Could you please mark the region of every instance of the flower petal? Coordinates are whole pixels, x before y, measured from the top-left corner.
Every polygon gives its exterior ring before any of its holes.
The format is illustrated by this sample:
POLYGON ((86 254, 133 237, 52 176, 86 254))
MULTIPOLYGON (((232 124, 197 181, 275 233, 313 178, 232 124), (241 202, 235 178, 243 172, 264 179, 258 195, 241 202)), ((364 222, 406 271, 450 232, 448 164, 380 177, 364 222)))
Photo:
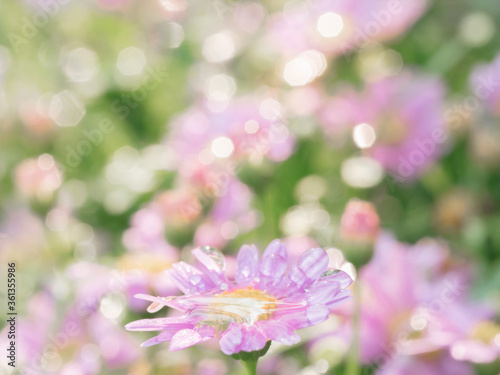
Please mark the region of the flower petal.
POLYGON ((307 293, 308 297, 308 302, 312 305, 321 304, 325 305, 334 300, 341 291, 340 283, 336 281, 330 282, 317 282, 311 287, 307 293))
POLYGON ((200 248, 197 248, 191 251, 196 258, 199 262, 199 266, 202 272, 211 279, 218 288, 225 290, 228 288, 228 281, 223 269, 219 265, 215 260, 200 248))
POLYGON ((179 262, 172 265, 172 269, 167 270, 166 273, 170 276, 177 287, 185 294, 201 293, 212 289, 216 286, 211 279, 195 267, 183 262, 179 262))
POLYGON ((309 306, 306 312, 307 318, 308 321, 310 326, 316 325, 328 319, 330 312, 329 308, 325 306, 321 305, 317 305, 313 306, 309 306))
POLYGON ((137 294, 133 297, 141 299, 152 302, 152 304, 148 307, 147 312, 153 313, 158 311, 165 306, 167 306, 185 313, 186 309, 182 305, 177 302, 175 297, 157 297, 149 295, 143 294, 137 294))
POLYGON ((298 343, 300 340, 300 336, 294 332, 293 328, 286 324, 282 322, 275 320, 268 320, 259 322, 260 327, 262 331, 267 338, 281 343, 285 345, 292 345, 298 343))
POLYGON ((298 268, 306 274, 309 279, 314 280, 318 279, 321 275, 326 269, 329 262, 329 258, 327 254, 324 249, 318 248, 313 248, 303 253, 299 259, 297 265, 298 268))
POLYGON ((158 335, 146 341, 141 344, 141 347, 148 347, 154 345, 159 344, 163 342, 171 340, 174 335, 175 335, 177 331, 166 331, 162 332, 158 335))
POLYGON ((220 340, 221 349, 227 356, 242 351, 248 352, 260 350, 266 345, 267 339, 259 328, 255 325, 239 324, 231 323, 226 331, 220 340))
POLYGON ((351 299, 352 299, 352 294, 350 290, 343 290, 335 296, 335 298, 325 303, 326 306, 330 309, 331 309, 337 305, 337 304, 345 302, 351 299))
POLYGON ((258 251, 255 245, 243 245, 240 250, 237 256, 237 266, 235 278, 236 282, 241 285, 247 285, 252 279, 258 275, 259 271, 259 256, 258 251))
POLYGON ((299 329, 309 327, 320 323, 326 320, 330 314, 330 310, 327 306, 321 305, 316 305, 312 306, 308 306, 302 310, 290 313, 280 316, 280 321, 288 325, 294 329, 299 329))
POLYGON ((233 354, 240 351, 236 349, 240 346, 242 339, 242 332, 240 326, 236 324, 231 323, 226 331, 219 341, 221 349, 224 354, 229 355, 233 354))
POLYGON ((130 323, 125 326, 126 329, 132 331, 157 331, 172 330, 172 329, 176 331, 180 329, 193 327, 193 323, 189 322, 186 318, 182 317, 166 317, 168 318, 146 319, 134 321, 130 323))
POLYGON ((179 331, 172 337, 171 342, 169 347, 169 351, 175 351, 187 348, 203 341, 203 337, 196 331, 191 329, 184 329, 179 331))
POLYGON ((321 281, 336 281, 340 283, 342 289, 346 288, 353 283, 353 279, 345 272, 340 270, 332 270, 324 273, 320 278, 321 281), (332 275, 328 273, 333 272, 332 275))
POLYGON ((241 344, 239 348, 239 351, 251 352, 263 349, 267 342, 267 339, 259 328, 255 325, 244 325, 243 328, 243 335, 241 344))
POLYGON ((322 248, 313 248, 303 253, 299 259, 297 265, 293 267, 284 280, 284 284, 286 284, 286 288, 284 291, 287 297, 291 297, 298 293, 301 293, 305 291, 313 284, 314 284, 324 271, 328 265, 329 259, 327 254, 322 248))
POLYGON ((288 268, 287 259, 287 252, 285 244, 278 240, 273 240, 268 246, 265 251, 260 263, 260 288, 264 290, 269 290, 272 292, 274 287, 280 284, 288 268))

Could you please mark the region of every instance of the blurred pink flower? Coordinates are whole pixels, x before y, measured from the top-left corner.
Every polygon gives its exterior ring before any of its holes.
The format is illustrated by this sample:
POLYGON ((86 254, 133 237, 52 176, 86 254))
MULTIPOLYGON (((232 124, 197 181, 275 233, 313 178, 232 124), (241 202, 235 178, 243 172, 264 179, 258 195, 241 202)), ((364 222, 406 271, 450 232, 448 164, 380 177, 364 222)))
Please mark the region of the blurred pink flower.
POLYGON ((136 297, 152 302, 147 311, 156 312, 166 305, 183 313, 180 317, 139 320, 128 324, 126 329, 141 331, 162 331, 159 335, 147 340, 142 346, 150 346, 171 340, 170 351, 179 350, 218 337, 222 351, 226 354, 255 351, 263 348, 268 340, 274 340, 289 346, 301 340, 294 330, 318 324, 327 319, 333 306, 350 298, 350 291, 345 289, 353 280, 341 271, 327 271, 329 259, 325 251, 319 248, 313 248, 304 253, 295 266, 287 273, 287 251, 284 244, 275 239, 267 248, 260 262, 257 248, 253 245, 243 245, 238 255, 235 282, 226 278, 224 256, 214 248, 205 247, 193 249, 193 254, 199 262, 197 268, 182 262, 176 264, 168 272, 185 296, 177 297, 155 297, 141 294, 136 297))
POLYGON ((373 243, 377 238, 380 228, 380 223, 378 215, 374 206, 369 202, 358 200, 350 200, 346 206, 341 218, 341 235, 344 240, 367 243, 373 243))
POLYGON ((25 196, 31 199, 36 199, 43 202, 46 202, 52 199, 54 194, 59 188, 62 182, 62 175, 52 156, 48 154, 44 154, 35 159, 29 159, 22 162, 16 167, 15 174, 15 181, 17 189, 25 196))
POLYGON ((490 363, 500 359, 500 325, 490 321, 483 321, 474 325, 467 338, 458 341, 452 344, 451 351, 453 357, 459 360, 477 363, 490 363))
POLYGON ((292 152, 294 141, 287 128, 283 123, 283 115, 281 107, 278 102, 270 98, 260 102, 246 98, 231 101, 226 109, 219 113, 214 113, 202 106, 190 109, 172 122, 169 136, 166 142, 168 147, 174 152, 180 167, 190 161, 194 161, 205 166, 209 170, 221 170, 220 165, 224 165, 226 161, 237 161, 243 159, 258 162, 265 158, 275 161, 281 161, 289 157, 292 152))
POLYGON ((396 76, 385 78, 373 83, 369 83, 363 92, 356 92, 352 89, 345 89, 327 102, 319 114, 321 123, 327 135, 335 139, 346 132, 353 131, 354 141, 370 156, 375 159, 400 180, 413 179, 442 155, 446 136, 443 114, 444 88, 443 83, 437 78, 410 71, 406 71, 396 76), (357 124, 362 127, 356 129, 357 124))
POLYGON ((224 191, 220 191, 220 197, 214 201, 213 205, 206 219, 197 229, 195 233, 194 242, 196 246, 207 245, 219 248, 222 248, 226 243, 234 238, 239 234, 246 232, 252 229, 257 225, 258 219, 257 211, 252 209, 251 204, 253 200, 253 194, 247 186, 235 178, 231 178, 224 187, 224 191))
POLYGON ((98 264, 88 263, 75 263, 67 268, 65 272, 74 295, 74 299, 68 309, 64 312, 63 327, 74 327, 72 335, 73 339, 81 341, 80 347, 84 347, 85 343, 92 343, 99 351, 106 369, 124 368, 136 362, 141 357, 140 353, 135 349, 137 344, 134 339, 127 335, 124 336, 119 324, 121 312, 126 302, 127 291, 133 281, 133 273, 115 270, 98 264))
POLYGON ((172 190, 168 190, 161 193, 155 198, 155 202, 158 206, 163 216, 163 219, 166 225, 172 227, 177 227, 186 225, 191 223, 200 216, 202 209, 201 203, 193 190, 186 187, 182 189, 172 190))
POLYGON ((372 41, 380 42, 394 38, 405 32, 424 12, 427 2, 423 0, 405 0, 401 1, 385 0, 368 1, 364 0, 312 0, 314 1, 288 3, 283 12, 272 15, 269 25, 269 32, 276 48, 284 54, 294 54, 313 49, 329 55, 341 55, 372 41))
POLYGON ((453 344, 467 337, 477 323, 491 317, 492 312, 489 308, 467 301, 470 275, 467 268, 453 265, 446 248, 436 241, 424 240, 412 246, 398 242, 386 232, 379 236, 374 255, 370 263, 361 269, 358 280, 361 284, 361 356, 363 363, 378 363, 381 371, 376 374, 413 374, 416 368, 425 369, 425 374, 470 374, 470 368, 465 364, 460 363, 452 350, 453 344), (457 372, 440 372, 444 368, 455 368, 457 372))
POLYGON ((17 209, 9 210, 5 209, 3 221, 0 224, 0 259, 6 262, 11 261, 21 262, 28 261, 32 261, 33 257, 38 257, 45 244, 44 224, 42 220, 31 212, 25 209, 17 209))
MULTIPOLYGON (((50 291, 42 291, 38 292, 30 298, 26 310, 18 319, 17 354, 16 367, 23 368, 23 373, 30 374, 72 374, 95 375, 102 373, 102 367, 109 369, 123 368, 138 360, 140 356, 135 340, 128 335, 124 335, 123 330, 115 323, 101 315, 97 308, 101 294, 110 290, 101 285, 102 288, 93 289, 98 294, 79 294, 86 299, 79 299, 66 310, 61 313, 59 308, 61 303, 50 291)), ((94 275, 87 274, 87 281, 91 280, 94 275)), ((2 340, 7 337, 6 332, 2 332, 2 340)))
POLYGON ((223 360, 219 359, 210 359, 207 358, 200 360, 196 367, 196 375, 223 375, 227 374, 227 365, 223 360))
POLYGON ((476 373, 468 363, 457 361, 448 354, 443 354, 433 358, 429 358, 429 359, 404 356, 398 356, 382 366, 376 373, 378 375, 432 375, 475 375, 476 373))
POLYGON ((500 78, 500 54, 498 54, 490 64, 479 64, 473 69, 469 79, 471 88, 476 100, 478 100, 485 103, 487 109, 494 115, 500 116, 500 88, 498 82, 500 78))
POLYGON ((164 277, 163 272, 179 259, 179 249, 169 244, 165 236, 165 217, 167 213, 157 203, 153 202, 133 214, 130 228, 123 233, 122 242, 128 252, 118 258, 117 267, 123 274, 127 281, 125 292, 130 305, 136 310, 142 310, 146 305, 142 302, 132 297, 136 294, 141 293, 149 293, 153 291, 157 293, 174 293, 175 289, 171 281, 164 277))
POLYGON ((158 205, 151 204, 141 209, 132 215, 131 223, 131 227, 124 232, 122 239, 124 245, 130 252, 145 253, 151 253, 160 254, 165 257, 175 261, 178 257, 178 250, 167 242, 164 232, 165 232, 164 214, 158 205))

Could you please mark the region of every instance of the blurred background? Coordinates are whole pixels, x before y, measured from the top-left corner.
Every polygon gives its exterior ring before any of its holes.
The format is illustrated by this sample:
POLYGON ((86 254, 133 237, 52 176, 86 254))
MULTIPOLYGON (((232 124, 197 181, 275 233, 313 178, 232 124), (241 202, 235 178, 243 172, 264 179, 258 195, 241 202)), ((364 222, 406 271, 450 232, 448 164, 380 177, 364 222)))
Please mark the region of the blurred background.
MULTIPOLYGON (((353 276, 360 287, 359 302, 344 306, 324 324, 301 331, 302 343, 289 348, 274 343, 268 355, 261 360, 259 373, 266 374, 469 374, 500 374, 500 230, 500 8, 495 0, 293 0, 289 1, 179 0, 22 0, 0 3, 0 267, 6 276, 9 262, 16 262, 17 301, 17 373, 2 359, 2 373, 43 374, 240 374, 243 368, 210 343, 170 354, 167 343, 144 349, 138 345, 151 336, 145 332, 126 332, 122 326, 133 320, 166 313, 147 314, 145 302, 132 298, 137 292, 166 296, 179 293, 163 272, 178 260, 190 260, 190 249, 206 244, 225 253, 228 273, 234 272, 234 255, 242 244, 254 243, 262 250, 273 238, 284 238, 293 257, 316 245, 330 250, 333 263, 353 276)), ((7 347, 7 329, 2 321, 1 348, 7 347)), ((7 288, 2 288, 0 305, 7 310, 7 288)))

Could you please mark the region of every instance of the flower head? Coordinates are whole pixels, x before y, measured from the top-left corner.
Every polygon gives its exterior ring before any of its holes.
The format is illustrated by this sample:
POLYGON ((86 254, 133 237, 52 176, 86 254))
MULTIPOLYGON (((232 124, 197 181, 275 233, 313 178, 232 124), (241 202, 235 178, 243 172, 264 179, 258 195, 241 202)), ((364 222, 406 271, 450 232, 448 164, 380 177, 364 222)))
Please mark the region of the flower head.
POLYGON ((38 200, 43 202, 50 201, 55 193, 61 185, 62 179, 62 173, 56 165, 53 157, 48 154, 44 154, 35 159, 28 159, 23 161, 16 167, 15 174, 15 181, 18 189, 22 195, 30 199, 38 200))
POLYGON ((487 64, 482 63, 475 66, 469 78, 471 88, 475 95, 483 101, 487 110, 494 115, 500 115, 500 91, 497 84, 493 83, 498 80, 500 69, 500 53, 495 58, 491 63, 487 64))
POLYGON ((352 200, 348 202, 341 219, 341 234, 344 239, 352 241, 371 243, 375 241, 380 229, 380 221, 374 205, 369 202, 358 200, 352 200))
POLYGON ((209 247, 196 248, 192 252, 200 264, 195 267, 179 261, 167 272, 185 295, 174 297, 157 297, 142 295, 136 297, 152 301, 147 311, 155 312, 166 306, 181 311, 181 316, 135 321, 126 326, 127 330, 148 331, 162 331, 141 345, 148 346, 171 340, 170 351, 178 350, 218 337, 222 351, 229 355, 242 351, 249 352, 261 350, 270 339, 290 346, 301 340, 294 330, 318 324, 326 320, 335 305, 350 298, 351 292, 346 289, 353 281, 344 271, 328 270, 329 259, 326 252, 320 248, 310 249, 301 256, 295 266, 288 270, 286 246, 277 239, 269 244, 260 261, 257 248, 253 245, 244 245, 238 253, 235 280, 229 280, 225 274, 225 261, 221 252, 209 247))
MULTIPOLYGON (((360 313, 360 358, 363 363, 382 363, 376 375, 409 374, 470 374, 470 367, 463 360, 474 358, 477 362, 495 360, 494 338, 496 334, 494 324, 488 323, 488 334, 484 335, 484 322, 490 321, 493 312, 490 307, 469 299, 470 269, 453 258, 448 249, 443 243, 430 239, 425 239, 412 246, 398 241, 387 232, 381 232, 377 239, 373 257, 370 262, 360 270, 358 280, 362 298, 360 313), (472 351, 479 345, 483 350, 483 356, 478 356, 472 351)), ((354 327, 353 321, 349 318, 340 330, 347 329, 346 341, 350 340, 354 327)), ((345 308, 354 307, 346 303, 345 308)))
POLYGON ((286 54, 292 54, 310 49, 314 49, 330 56, 337 56, 361 47, 365 44, 372 42, 380 42, 392 39, 406 32, 411 26, 425 11, 426 2, 422 0, 414 0, 405 2, 404 6, 397 6, 389 0, 364 1, 360 0, 342 1, 315 0, 306 2, 289 3, 283 11, 275 14, 270 17, 268 33, 275 48, 280 52, 286 54))
POLYGON ((334 139, 352 129, 353 139, 357 146, 386 169, 396 175, 401 181, 414 179, 435 161, 441 157, 445 150, 446 132, 443 117, 443 108, 445 88, 439 78, 408 70, 397 75, 369 83, 361 93, 350 89, 345 89, 325 104, 320 114, 320 119, 326 134, 334 139))

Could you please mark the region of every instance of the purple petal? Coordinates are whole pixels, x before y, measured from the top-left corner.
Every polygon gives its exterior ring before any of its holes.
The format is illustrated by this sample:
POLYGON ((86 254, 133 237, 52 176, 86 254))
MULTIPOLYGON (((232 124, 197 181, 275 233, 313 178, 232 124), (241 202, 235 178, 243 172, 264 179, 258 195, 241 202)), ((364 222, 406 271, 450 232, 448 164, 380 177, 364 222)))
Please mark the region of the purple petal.
POLYGON ((340 270, 329 270, 331 271, 326 271, 320 278, 321 281, 335 281, 340 283, 342 289, 346 288, 353 283, 353 279, 345 272, 340 270))
POLYGON ((327 267, 329 260, 327 253, 322 248, 313 248, 303 253, 298 261, 297 266, 293 267, 289 274, 286 277, 284 282, 287 286, 285 291, 287 296, 292 297, 295 293, 300 293, 308 289, 321 275, 327 267))
POLYGON ((216 336, 217 332, 217 329, 213 326, 202 326, 196 329, 198 333, 202 336, 203 340, 204 341, 205 341, 212 338, 216 336))
POLYGON ((288 256, 285 244, 280 241, 281 240, 276 239, 271 242, 266 249, 263 255, 260 266, 260 273, 265 276, 270 276, 275 277, 282 276, 286 272, 287 266, 287 256, 288 256))
POLYGON ((300 338, 289 325, 275 320, 268 320, 266 321, 262 321, 259 323, 262 331, 267 338, 281 343, 287 345, 292 345, 298 343, 300 340, 300 338))
POLYGON ((342 303, 351 299, 352 299, 352 294, 350 290, 343 290, 335 296, 335 298, 325 303, 326 306, 330 309, 331 309, 337 305, 337 304, 342 303))
POLYGON ((172 338, 176 333, 176 331, 165 331, 154 337, 146 341, 141 344, 141 347, 147 347, 171 340, 172 338))
POLYGON ((313 306, 309 306, 306 313, 308 321, 310 326, 316 325, 326 320, 327 320, 328 317, 330 313, 330 309, 328 307, 321 305, 315 305, 313 306))
POLYGON ((226 290, 228 287, 228 281, 223 269, 220 266, 216 260, 205 252, 202 248, 197 248, 191 251, 196 258, 199 262, 199 266, 206 276, 210 278, 219 289, 226 290))
POLYGON ((260 287, 265 290, 271 290, 281 282, 288 268, 287 259, 287 252, 285 244, 280 242, 279 240, 273 240, 268 246, 265 251, 260 263, 260 274, 261 276, 260 287))
POLYGON ((170 276, 177 287, 185 294, 201 293, 213 289, 215 285, 212 280, 195 267, 183 262, 179 262, 172 265, 172 269, 166 271, 169 276, 170 276))
POLYGON ((326 269, 329 262, 329 258, 327 254, 323 249, 319 248, 313 248, 303 253, 299 259, 296 267, 305 273, 309 279, 317 280, 326 269))
POLYGON ((156 297, 144 294, 137 294, 133 297, 141 299, 152 302, 152 304, 148 307, 147 312, 153 313, 158 311, 165 306, 167 306, 185 313, 186 308, 181 305, 176 299, 175 297, 156 297))
POLYGON ((240 326, 236 324, 231 323, 226 331, 219 341, 221 349, 224 354, 229 355, 233 354, 240 351, 236 349, 240 346, 242 339, 242 332, 240 326))
POLYGON ((237 256, 237 266, 235 278, 236 282, 241 285, 246 285, 251 280, 258 275, 259 269, 259 256, 257 248, 253 245, 243 245, 240 250, 237 256))
POLYGON ((221 349, 225 354, 229 355, 243 351, 249 352, 262 349, 266 345, 267 339, 258 327, 254 325, 239 324, 231 323, 228 329, 222 337, 221 336, 220 343, 221 349))
POLYGON ((191 329, 184 329, 179 331, 172 337, 171 342, 169 347, 169 351, 175 351, 187 348, 203 341, 203 337, 196 331, 191 329))
POLYGON ((326 306, 322 305, 315 305, 313 306, 308 306, 302 310, 283 315, 279 317, 280 321, 288 325, 294 329, 300 329, 319 324, 327 319, 330 313, 330 309, 326 306))
POLYGON ((126 329, 132 331, 152 331, 177 330, 185 328, 192 328, 194 324, 188 321, 183 317, 166 317, 168 318, 146 319, 135 321, 130 323, 125 326, 126 329))
POLYGON ((251 352, 263 349, 266 344, 267 340, 266 338, 258 327, 254 325, 245 325, 242 330, 243 335, 241 344, 239 348, 239 351, 251 352))
POLYGON ((336 281, 330 282, 319 282, 315 284, 309 289, 308 293, 308 302, 312 305, 321 304, 325 305, 332 301, 336 299, 341 290, 340 283, 336 281))

